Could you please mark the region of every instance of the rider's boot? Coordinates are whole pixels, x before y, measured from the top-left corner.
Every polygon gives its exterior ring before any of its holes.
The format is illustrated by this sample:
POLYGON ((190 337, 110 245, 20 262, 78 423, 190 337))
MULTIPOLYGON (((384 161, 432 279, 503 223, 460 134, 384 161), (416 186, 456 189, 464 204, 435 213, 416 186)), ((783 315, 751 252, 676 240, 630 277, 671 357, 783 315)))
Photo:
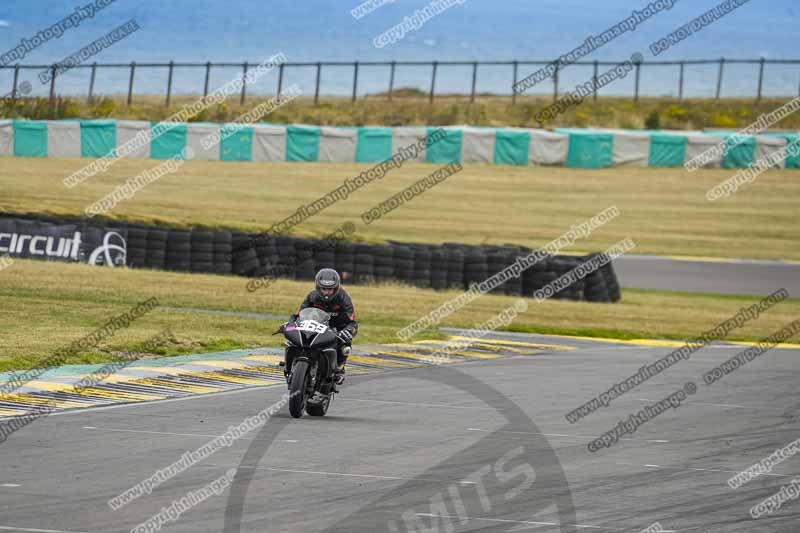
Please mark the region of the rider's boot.
POLYGON ((337 368, 333 371, 334 383, 337 385, 342 385, 345 380, 345 365, 348 357, 351 351, 351 346, 343 346, 341 349, 341 353, 337 354, 337 368))

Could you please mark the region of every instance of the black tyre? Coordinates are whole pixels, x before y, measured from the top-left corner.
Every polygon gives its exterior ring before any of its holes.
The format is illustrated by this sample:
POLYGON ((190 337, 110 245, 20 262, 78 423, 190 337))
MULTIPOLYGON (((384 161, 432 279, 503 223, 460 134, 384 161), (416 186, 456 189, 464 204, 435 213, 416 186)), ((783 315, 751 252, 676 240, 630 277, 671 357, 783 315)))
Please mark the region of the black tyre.
POLYGON ((354 283, 359 284, 365 284, 375 282, 373 256, 369 254, 362 254, 364 253, 355 255, 354 276, 354 283))
POLYGON ((306 405, 306 383, 308 376, 308 362, 304 361, 297 361, 293 366, 289 390, 290 394, 289 403, 289 410, 292 417, 297 418, 301 418, 306 405))
POLYGON ((600 270, 606 284, 611 302, 618 302, 621 298, 621 293, 619 283, 611 261, 603 266, 600 270))
POLYGON ((232 232, 225 230, 224 230, 214 232, 213 241, 215 245, 215 251, 221 246, 225 246, 230 247, 232 243, 232 232))
POLYGON ((227 262, 213 262, 213 273, 218 274, 231 274, 232 272, 231 264, 227 262))
POLYGON ((391 281, 394 276, 394 265, 393 248, 385 245, 379 245, 374 247, 372 252, 375 278, 379 282, 391 281))
POLYGON ((394 272, 393 277, 399 281, 407 282, 411 282, 414 274, 414 251, 408 247, 395 245, 393 248, 393 268, 394 272))
POLYGON ((294 278, 300 280, 313 280, 316 273, 315 266, 315 262, 313 258, 313 251, 314 243, 311 239, 298 238, 294 240, 295 251, 294 260, 295 267, 294 278))
POLYGON ((602 274, 598 271, 594 271, 585 278, 584 296, 588 302, 610 302, 611 299, 602 274))
POLYGON ((315 263, 315 270, 317 271, 323 268, 335 268, 335 254, 333 249, 326 249, 324 250, 320 250, 316 252, 314 257, 315 263))
POLYGON ((430 250, 423 248, 419 248, 414 251, 414 260, 413 283, 415 286, 423 288, 429 288, 431 285, 431 259, 432 255, 430 250))
POLYGON ((311 416, 325 416, 330 405, 331 401, 331 395, 329 394, 322 403, 311 405, 313 404, 306 404, 306 410, 307 414, 311 416))

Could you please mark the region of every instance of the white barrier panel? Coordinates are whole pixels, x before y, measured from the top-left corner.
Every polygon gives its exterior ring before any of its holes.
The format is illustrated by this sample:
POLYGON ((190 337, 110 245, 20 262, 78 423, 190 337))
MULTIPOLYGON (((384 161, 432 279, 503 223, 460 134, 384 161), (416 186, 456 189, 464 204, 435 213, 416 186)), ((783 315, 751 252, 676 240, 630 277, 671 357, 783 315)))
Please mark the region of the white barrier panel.
POLYGON ((252 158, 253 161, 275 161, 282 162, 286 161, 286 127, 281 126, 253 125, 252 158))
POLYGON ((565 134, 555 133, 542 130, 528 130, 530 134, 529 159, 529 164, 540 165, 565 165, 567 158, 569 146, 569 136, 565 134))
POLYGON ((80 122, 47 121, 47 157, 81 157, 81 133, 80 122))
POLYGON ((494 157, 496 134, 494 129, 472 128, 464 126, 459 128, 462 132, 462 148, 461 161, 464 163, 479 163, 492 164, 494 161, 494 157))
POLYGON ((426 160, 425 142, 427 138, 427 128, 423 127, 397 127, 392 129, 392 153, 393 155, 399 152, 401 148, 405 148, 411 145, 419 143, 423 147, 419 151, 415 160, 423 162, 426 160))
MULTIPOLYGON (((690 161, 701 154, 724 142, 724 138, 700 134, 690 134, 686 136, 687 140, 686 149, 685 162, 690 161)), ((721 167, 723 157, 723 153, 720 149, 702 168, 717 168, 721 167)))
POLYGON ((322 126, 320 132, 318 162, 354 162, 355 158, 358 136, 358 131, 355 129, 347 129, 322 126))
POLYGON ((117 155, 121 157, 140 158, 150 158, 151 130, 150 122, 144 121, 117 121, 117 155), (119 150, 123 145, 127 145, 123 153, 119 150), (134 145, 129 143, 139 136, 134 145))
POLYGON ((14 152, 13 135, 13 122, 10 120, 0 120, 0 156, 12 156, 14 152))
MULTIPOLYGON (((756 136, 756 142, 754 159, 757 163, 760 159, 764 159, 769 155, 786 147, 788 143, 786 139, 778 137, 760 136, 756 136)), ((773 166, 776 168, 785 168, 786 164, 785 157, 776 165, 773 166)))
POLYGON ((219 136, 221 128, 219 124, 209 124, 187 123, 186 143, 187 148, 191 148, 194 153, 193 160, 211 160, 215 161, 220 160, 220 149, 219 136), (203 146, 203 139, 213 134, 218 134, 216 139, 210 139, 212 143, 210 148, 208 149, 203 146))
POLYGON ((613 134, 612 155, 612 166, 634 166, 645 167, 649 165, 651 136, 647 133, 637 133, 618 130, 607 130, 613 134))

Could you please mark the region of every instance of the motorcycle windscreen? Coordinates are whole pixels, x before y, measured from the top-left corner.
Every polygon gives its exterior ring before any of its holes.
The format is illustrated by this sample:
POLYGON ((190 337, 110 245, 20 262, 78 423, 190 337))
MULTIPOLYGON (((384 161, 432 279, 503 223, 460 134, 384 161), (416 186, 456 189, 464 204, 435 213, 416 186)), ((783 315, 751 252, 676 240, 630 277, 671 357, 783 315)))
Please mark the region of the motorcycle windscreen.
POLYGON ((297 321, 312 321, 319 322, 324 324, 327 323, 330 318, 330 314, 320 309, 313 307, 309 307, 303 309, 299 312, 297 321))

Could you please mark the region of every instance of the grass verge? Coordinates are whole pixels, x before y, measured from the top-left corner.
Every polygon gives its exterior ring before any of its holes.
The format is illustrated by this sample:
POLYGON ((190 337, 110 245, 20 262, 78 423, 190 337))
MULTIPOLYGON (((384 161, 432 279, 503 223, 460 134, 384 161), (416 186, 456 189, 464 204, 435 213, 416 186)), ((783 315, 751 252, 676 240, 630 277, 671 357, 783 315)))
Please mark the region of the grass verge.
MULTIPOLYGON (((5 305, 0 320, 0 371, 35 367, 73 341, 88 334, 111 318, 154 296, 162 306, 288 315, 295 310, 313 283, 282 280, 266 289, 250 293, 245 290, 246 278, 93 267, 81 264, 18 260, 0 273, 0 297, 5 305)), ((690 338, 733 316, 739 308, 756 302, 758 297, 698 295, 626 289, 620 304, 550 301, 538 303, 530 299, 528 311, 516 319, 510 330, 618 338, 690 338)), ((226 349, 281 345, 281 339, 270 335, 281 321, 203 314, 155 309, 92 349, 70 357, 67 363, 94 363, 115 360, 120 352, 138 352, 146 340, 168 329, 172 332, 168 342, 153 355, 212 352, 226 349)), ((347 287, 355 303, 360 329, 356 344, 396 342, 395 332, 459 293, 455 291, 439 292, 392 284, 388 285, 347 287)), ((728 340, 756 340, 781 328, 800 314, 800 300, 785 301, 733 333, 728 340)), ((439 326, 472 327, 491 318, 514 302, 514 297, 487 295, 443 320, 439 326)), ((415 338, 443 338, 438 331, 427 330, 415 338)))

